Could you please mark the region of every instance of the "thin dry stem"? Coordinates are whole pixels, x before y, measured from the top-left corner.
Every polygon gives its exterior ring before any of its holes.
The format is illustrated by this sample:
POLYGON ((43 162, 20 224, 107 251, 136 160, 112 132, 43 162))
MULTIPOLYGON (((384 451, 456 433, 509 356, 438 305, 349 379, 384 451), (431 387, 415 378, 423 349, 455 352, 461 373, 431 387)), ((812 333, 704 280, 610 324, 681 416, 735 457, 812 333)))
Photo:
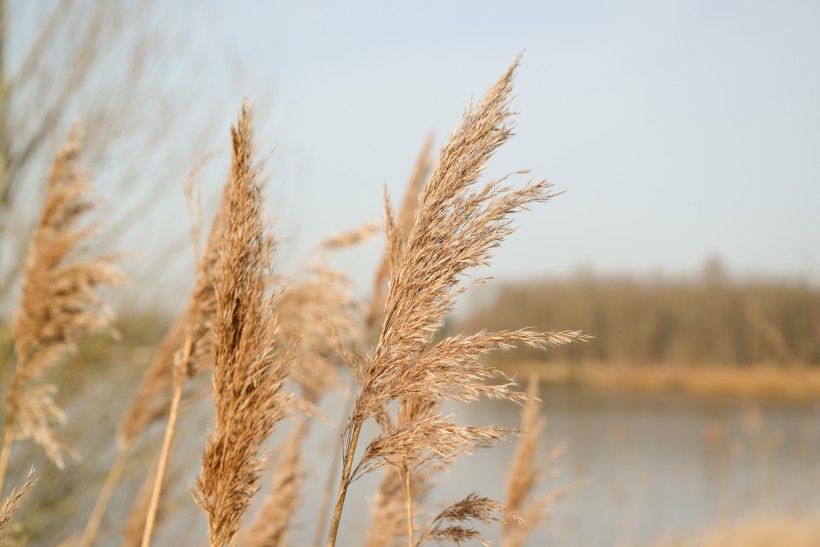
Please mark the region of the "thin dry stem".
MULTIPOLYGON (((145 524, 155 485, 155 478, 158 471, 154 465, 146 476, 140 488, 130 513, 123 527, 123 539, 122 543, 123 547, 140 547, 145 529, 145 524)), ((157 522, 161 521, 162 512, 157 511, 157 522)), ((166 483, 169 481, 167 473, 165 479, 166 483)))
POLYGON ((337 501, 334 510, 328 535, 327 546, 332 547, 335 545, 341 519, 342 512, 346 496, 351 480, 351 471, 356 447, 362 426, 358 424, 353 427, 344 455, 344 466, 337 497, 337 501))
MULTIPOLYGON (((122 465, 130 454, 132 445, 140 434, 153 423, 165 417, 169 416, 160 460, 166 462, 160 466, 159 475, 164 475, 170 453, 170 448, 186 373, 190 377, 200 374, 209 368, 212 357, 211 323, 215 312, 215 297, 213 285, 219 262, 219 248, 224 230, 224 214, 227 190, 227 184, 202 255, 195 251, 197 258, 197 268, 195 284, 186 311, 175 320, 162 341, 146 373, 139 391, 120 424, 118 435, 120 451, 113 466, 122 465)), ((118 478, 112 467, 108 478, 114 480, 113 484, 107 484, 101 492, 83 536, 81 547, 90 546, 96 534, 101 520, 107 508, 110 495, 105 488, 115 489, 118 478)), ((205 156, 192 168, 185 185, 192 222, 191 232, 195 250, 199 239, 199 208, 193 197, 196 175, 203 162, 210 156, 205 156)), ((152 529, 160 502, 157 498, 148 514, 152 529)), ((157 476, 157 485, 163 484, 163 476, 157 476)), ((145 535, 150 540, 151 533, 145 535)), ((159 496, 160 487, 155 495, 159 496)))
POLYGON ((142 547, 150 546, 156 519, 167 467, 169 462, 182 393, 184 380, 185 364, 189 361, 192 343, 190 335, 186 340, 182 356, 175 366, 175 372, 174 391, 172 399, 170 412, 164 436, 162 449, 159 458, 151 498, 146 516, 145 525, 142 540, 142 547))
POLYGON ((123 472, 130 452, 126 450, 119 450, 115 460, 108 472, 91 515, 78 544, 78 547, 90 547, 100 528, 108 506, 123 472))
POLYGON ((402 466, 402 474, 404 486, 405 501, 407 517, 407 525, 408 547, 413 547, 414 543, 413 514, 413 499, 411 487, 411 476, 409 466, 406 464, 402 466))

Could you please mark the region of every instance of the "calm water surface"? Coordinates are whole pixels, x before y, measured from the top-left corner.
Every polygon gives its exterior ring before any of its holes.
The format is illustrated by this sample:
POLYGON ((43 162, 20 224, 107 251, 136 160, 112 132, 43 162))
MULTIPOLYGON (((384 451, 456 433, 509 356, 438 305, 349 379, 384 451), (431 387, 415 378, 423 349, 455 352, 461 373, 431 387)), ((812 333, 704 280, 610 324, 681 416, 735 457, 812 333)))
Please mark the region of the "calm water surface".
MULTIPOLYGON (((793 404, 736 400, 696 399, 680 396, 602 394, 556 388, 543 392, 543 412, 548 422, 544 449, 566 442, 567 448, 555 466, 556 476, 548 485, 570 490, 556 506, 552 521, 531 541, 531 545, 611 546, 648 545, 669 534, 690 535, 727 520, 767 513, 800 512, 807 515, 820 511, 820 405, 793 404)), ((452 471, 443 475, 434 502, 454 501, 473 491, 503 499, 505 479, 515 445, 508 443, 461 459, 452 471)), ((345 545, 361 545, 367 530, 370 505, 378 477, 368 477, 353 484, 340 533, 345 545)), ((519 418, 518 409, 509 405, 486 402, 449 408, 462 423, 516 426, 519 418)), ((292 538, 298 545, 310 544, 322 486, 318 480, 308 488, 314 491, 299 513, 306 524, 292 538)), ((310 442, 311 457, 321 469, 334 450, 330 438, 310 442)), ((332 419, 340 417, 342 405, 327 410, 332 419)), ((491 530, 487 537, 498 539, 491 530)))

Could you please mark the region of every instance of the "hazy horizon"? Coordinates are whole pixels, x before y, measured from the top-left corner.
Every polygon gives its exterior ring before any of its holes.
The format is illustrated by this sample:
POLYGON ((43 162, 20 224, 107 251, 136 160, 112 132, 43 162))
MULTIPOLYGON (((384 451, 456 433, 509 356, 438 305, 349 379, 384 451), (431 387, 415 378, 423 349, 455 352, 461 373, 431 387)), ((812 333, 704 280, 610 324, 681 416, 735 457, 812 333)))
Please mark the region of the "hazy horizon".
MULTIPOLYGON (((731 274, 817 278, 820 273, 820 223, 814 221, 820 198, 820 103, 820 66, 815 62, 820 46, 820 6, 807 2, 768 4, 694 2, 565 4, 561 3, 509 3, 500 11, 485 3, 414 4, 400 8, 372 3, 352 7, 316 2, 275 6, 251 2, 217 14, 225 38, 245 61, 250 95, 258 110, 273 114, 272 129, 259 130, 260 141, 275 148, 271 192, 286 205, 276 207, 286 228, 293 227, 294 247, 305 249, 327 235, 381 216, 382 184, 398 199, 426 134, 431 131, 442 146, 472 96, 477 100, 521 50, 526 50, 516 82, 517 135, 503 147, 490 166, 491 175, 527 167, 535 178, 548 178, 567 193, 518 217, 520 231, 499 251, 492 270, 494 277, 534 277, 545 273, 565 275, 582 266, 601 272, 697 273, 709 257, 719 257, 731 274), (256 82, 271 82, 272 98, 257 92, 256 82)), ((370 271, 357 259, 346 261, 364 277, 370 271)), ((375 257, 381 249, 378 243, 364 255, 375 257)))
MULTIPOLYGON (((520 230, 499 251, 489 273, 500 280, 569 275, 581 268, 603 273, 698 275, 707 259, 718 257, 732 277, 789 277, 817 283, 820 278, 820 224, 815 219, 820 197, 820 65, 816 61, 820 45, 820 4, 798 1, 778 4, 735 2, 506 3, 503 10, 484 2, 415 3, 399 7, 365 2, 341 5, 326 2, 268 3, 247 1, 225 5, 210 3, 159 6, 164 29, 189 45, 155 72, 185 82, 185 63, 197 67, 190 105, 174 114, 207 118, 209 133, 198 136, 221 153, 204 178, 204 195, 214 197, 226 166, 228 129, 246 92, 257 112, 257 142, 261 152, 271 150, 269 200, 281 245, 278 259, 287 271, 324 237, 382 217, 382 190, 385 184, 394 200, 399 199, 423 140, 432 131, 436 146, 443 145, 471 99, 478 99, 522 50, 524 54, 515 85, 516 136, 491 161, 488 176, 525 168, 536 178, 548 178, 565 194, 516 218, 520 230)), ((126 246, 141 249, 172 235, 183 240, 188 229, 182 202, 182 174, 173 175, 164 199, 151 213, 162 219, 134 229, 126 246)), ((367 287, 383 246, 376 242, 340 257, 339 264, 367 287)), ((107 195, 111 203, 124 197, 107 195)))

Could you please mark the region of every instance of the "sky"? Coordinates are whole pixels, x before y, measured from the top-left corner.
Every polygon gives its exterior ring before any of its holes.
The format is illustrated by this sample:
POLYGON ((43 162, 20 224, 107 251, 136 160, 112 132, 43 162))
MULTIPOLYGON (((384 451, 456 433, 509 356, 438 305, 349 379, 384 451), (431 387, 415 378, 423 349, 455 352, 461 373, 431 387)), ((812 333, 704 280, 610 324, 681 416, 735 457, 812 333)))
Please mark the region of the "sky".
MULTIPOLYGON (((324 237, 382 217, 383 187, 398 201, 426 136, 432 131, 438 151, 471 101, 479 99, 523 50, 523 59, 515 81, 516 135, 492 158, 488 177, 528 168, 533 178, 547 178, 564 194, 515 217, 520 230, 497 251, 490 274, 502 280, 571 275, 581 269, 609 273, 696 275, 710 257, 718 257, 733 276, 785 276, 820 283, 820 122, 820 5, 815 1, 763 1, 450 2, 218 2, 158 3, 168 28, 189 46, 167 57, 165 89, 181 88, 191 77, 189 108, 175 114, 207 119, 214 132, 209 140, 226 152, 229 126, 245 93, 255 106, 259 151, 270 151, 268 195, 281 245, 279 259, 289 269, 324 237)), ((135 229, 137 239, 188 233, 181 188, 184 174, 177 174, 171 199, 157 205, 171 219, 135 229)), ((377 241, 338 259, 363 285, 371 279, 383 245, 377 241)), ((224 176, 228 154, 222 154, 205 194, 213 197, 224 176)))
MULTIPOLYGON (((498 251, 492 272, 496 277, 515 278, 570 274, 582 266, 601 272, 696 273, 708 257, 719 257, 732 274, 820 278, 820 65, 820 4, 809 2, 620 1, 616 2, 415 2, 403 4, 347 2, 243 2, 212 6, 210 15, 227 48, 240 58, 251 99, 269 122, 259 136, 274 148, 272 190, 295 248, 304 250, 329 233, 381 216, 382 186, 398 198, 427 132, 442 146, 471 99, 478 99, 522 50, 525 54, 515 84, 516 135, 491 162, 489 175, 525 168, 567 193, 518 217, 519 232, 498 251)), ((381 252, 377 244, 354 262, 354 268, 381 252)))

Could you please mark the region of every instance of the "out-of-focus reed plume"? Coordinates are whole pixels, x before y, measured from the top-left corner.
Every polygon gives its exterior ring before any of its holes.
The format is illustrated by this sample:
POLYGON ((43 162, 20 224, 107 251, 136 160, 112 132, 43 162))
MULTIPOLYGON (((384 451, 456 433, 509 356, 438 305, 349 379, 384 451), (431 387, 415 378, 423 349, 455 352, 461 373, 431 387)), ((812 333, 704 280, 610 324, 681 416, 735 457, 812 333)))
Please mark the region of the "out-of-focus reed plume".
POLYGON ((533 375, 530 379, 528 389, 528 401, 522 410, 520 436, 514 457, 511 463, 508 475, 506 505, 509 510, 519 516, 520 520, 516 522, 509 521, 504 523, 503 534, 505 547, 519 547, 525 544, 527 538, 548 516, 553 503, 563 494, 563 489, 537 494, 538 489, 550 473, 550 470, 562 449, 560 446, 547 458, 542 457, 540 447, 543 441, 543 431, 546 426, 546 420, 540 416, 541 403, 537 397, 539 384, 538 375, 533 375))
POLYGON ((56 428, 66 417, 54 401, 56 386, 39 383, 48 369, 76 350, 78 342, 87 334, 101 332, 111 327, 112 313, 97 293, 101 287, 121 285, 126 279, 114 265, 118 257, 113 254, 81 259, 79 252, 85 249, 87 240, 97 231, 98 225, 79 226, 82 219, 96 207, 89 195, 93 187, 81 163, 81 130, 75 125, 62 149, 58 152, 47 184, 45 202, 24 264, 21 294, 13 319, 17 365, 6 396, 5 426, 0 464, 0 493, 5 479, 11 445, 14 440, 31 438, 43 447, 48 457, 60 467, 64 466, 63 453, 67 447, 58 437, 56 428))

